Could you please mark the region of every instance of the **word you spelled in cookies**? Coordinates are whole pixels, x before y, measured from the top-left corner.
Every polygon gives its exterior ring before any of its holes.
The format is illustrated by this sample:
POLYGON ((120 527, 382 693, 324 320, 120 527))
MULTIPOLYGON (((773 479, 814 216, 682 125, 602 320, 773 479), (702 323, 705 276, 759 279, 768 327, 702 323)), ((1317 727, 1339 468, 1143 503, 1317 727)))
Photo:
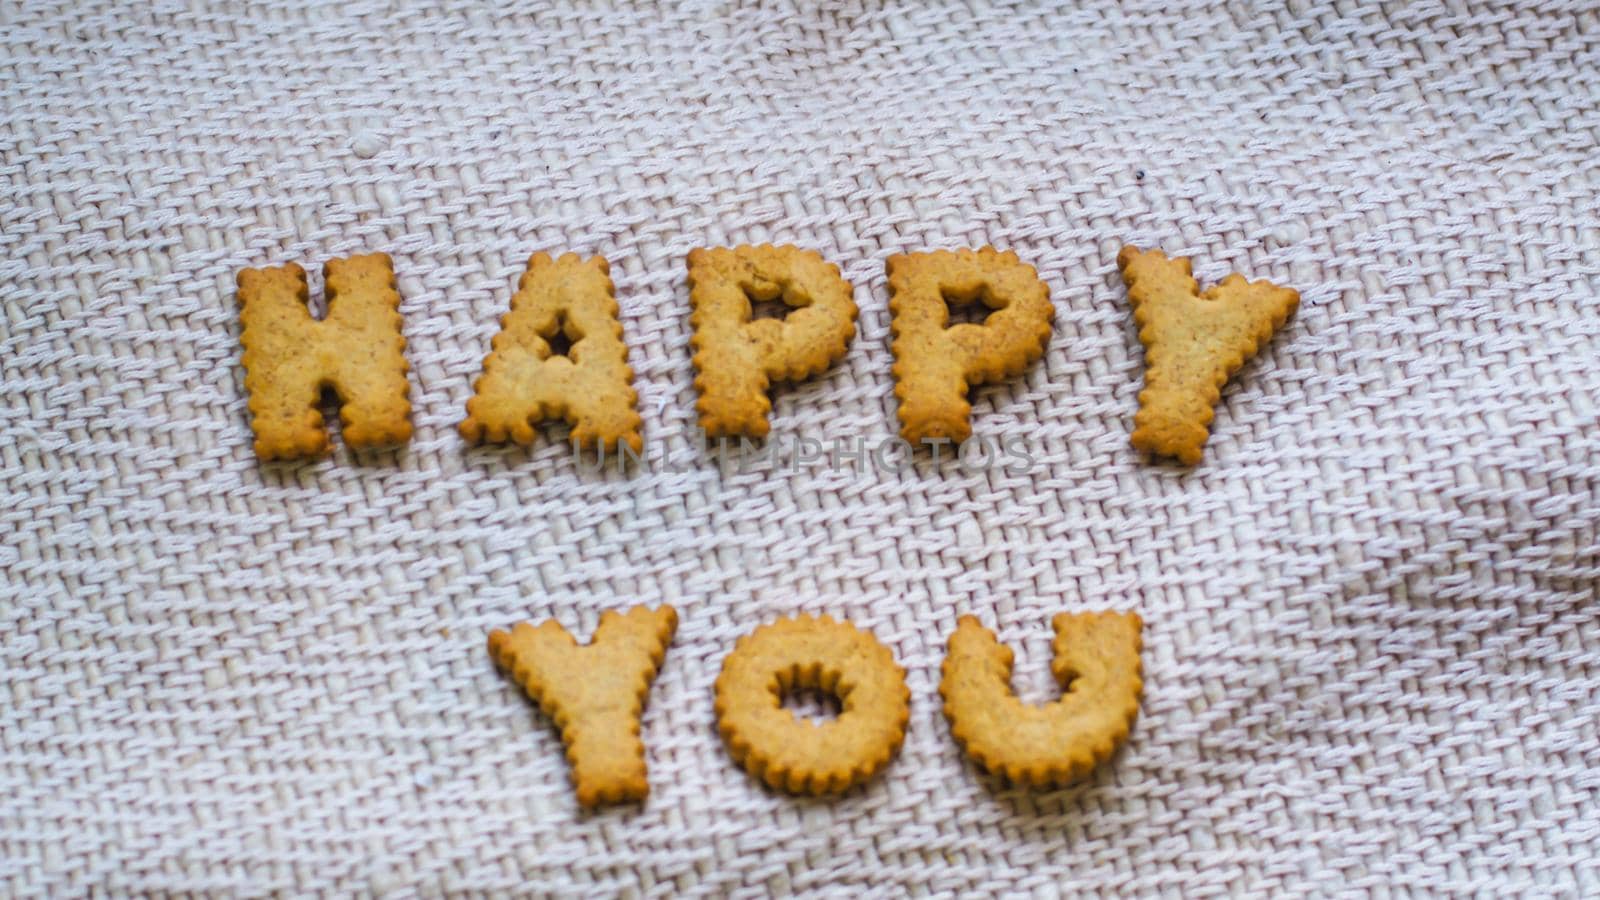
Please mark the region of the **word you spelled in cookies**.
MULTIPOLYGON (((241 270, 237 279, 246 388, 256 455, 263 460, 315 458, 328 452, 330 444, 318 403, 326 390, 337 394, 345 442, 355 450, 400 445, 411 437, 408 368, 393 263, 385 253, 330 260, 326 265, 326 314, 318 320, 310 311, 306 274, 299 265, 241 270)), ((633 375, 609 267, 604 257, 532 255, 485 359, 458 431, 468 441, 532 443, 542 422, 565 421, 577 447, 637 454, 644 445, 633 375)), ((698 421, 706 436, 762 438, 770 432, 770 386, 817 376, 844 356, 857 330, 852 285, 818 253, 785 245, 695 249, 686 257, 698 421), (754 303, 781 302, 789 311, 782 319, 755 316, 754 303)), ((1053 307, 1043 279, 1014 253, 985 249, 896 254, 886 261, 900 437, 913 446, 966 441, 972 434, 969 390, 978 385, 1017 376, 1043 355, 1052 332, 1053 307), (980 322, 950 322, 952 307, 972 307, 985 314, 980 322)), ((1127 246, 1118 257, 1146 354, 1145 381, 1131 439, 1136 448, 1192 465, 1199 462, 1222 386, 1292 314, 1300 297, 1290 289, 1233 275, 1201 293, 1187 260, 1127 246)))
MULTIPOLYGON (((869 632, 828 617, 798 616, 759 626, 739 639, 725 658, 714 688, 714 713, 725 748, 736 763, 771 788, 797 795, 837 795, 864 783, 889 766, 906 737, 911 698, 904 671, 889 648, 869 632), (819 722, 794 714, 783 702, 798 691, 821 691, 838 701, 838 716, 819 722)), ((1133 613, 1094 612, 1056 615, 1052 670, 1063 694, 1044 704, 1023 703, 1011 689, 1013 652, 971 616, 962 616, 950 638, 938 688, 953 738, 977 766, 1020 788, 1049 788, 1072 783, 1109 758, 1129 736, 1143 687, 1140 662, 1142 620, 1133 613)), ((557 725, 566 748, 578 802, 584 808, 645 799, 649 789, 641 724, 643 706, 678 625, 673 607, 604 612, 590 644, 580 645, 559 623, 523 624, 489 635, 489 653, 557 725)))

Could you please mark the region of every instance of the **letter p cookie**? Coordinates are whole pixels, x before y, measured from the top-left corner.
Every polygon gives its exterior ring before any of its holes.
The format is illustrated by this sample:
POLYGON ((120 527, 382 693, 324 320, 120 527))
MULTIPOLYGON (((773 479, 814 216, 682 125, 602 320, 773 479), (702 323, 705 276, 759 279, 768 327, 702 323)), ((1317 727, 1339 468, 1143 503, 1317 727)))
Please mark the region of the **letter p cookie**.
POLYGON ((735 436, 764 437, 770 430, 768 389, 773 380, 798 381, 819 373, 844 354, 853 334, 857 312, 850 284, 817 253, 788 246, 764 246, 691 250, 687 258, 692 316, 695 379, 701 428, 711 437, 735 436), (793 310, 784 320, 752 319, 751 302, 780 299, 793 310))
POLYGON ((971 436, 969 386, 1015 376, 1042 355, 1051 331, 1052 308, 1046 287, 1031 266, 1021 262, 1015 254, 986 247, 980 250, 944 251, 893 256, 887 262, 891 300, 895 387, 902 438, 914 445, 940 437, 958 444, 971 436), (982 324, 948 324, 950 303, 980 303, 992 310, 982 324))

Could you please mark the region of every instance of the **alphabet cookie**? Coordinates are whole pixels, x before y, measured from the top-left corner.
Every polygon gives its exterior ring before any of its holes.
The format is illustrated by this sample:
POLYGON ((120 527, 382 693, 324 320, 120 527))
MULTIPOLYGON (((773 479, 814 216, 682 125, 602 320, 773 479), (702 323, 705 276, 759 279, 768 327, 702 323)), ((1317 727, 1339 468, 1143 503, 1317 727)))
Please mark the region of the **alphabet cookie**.
POLYGON ((590 645, 579 645, 556 621, 517 624, 511 632, 496 631, 489 634, 488 649, 497 664, 507 669, 561 730, 581 807, 645 799, 649 789, 639 723, 643 704, 677 626, 677 615, 670 605, 652 610, 639 605, 624 613, 605 611, 590 645))
POLYGON ((1027 788, 1059 786, 1078 779, 1109 757, 1126 738, 1135 717, 1142 688, 1140 658, 1142 621, 1137 614, 1103 613, 1059 614, 1052 621, 1056 633, 1052 671, 1064 692, 1058 700, 1042 705, 1024 704, 1010 687, 1014 654, 972 616, 962 616, 949 641, 948 655, 942 666, 940 691, 954 739, 983 768, 1027 788))
POLYGON ((1234 273, 1201 294, 1187 258, 1169 258, 1160 250, 1144 251, 1129 245, 1118 254, 1118 263, 1127 286, 1146 359, 1145 385, 1131 438, 1134 447, 1153 454, 1175 457, 1188 466, 1199 463, 1223 384, 1293 313, 1299 302, 1298 292, 1263 281, 1251 282, 1234 273))
POLYGON ((408 372, 392 260, 385 253, 329 260, 324 267, 328 313, 321 322, 311 318, 305 271, 293 262, 281 267, 241 270, 237 277, 245 377, 256 455, 263 461, 321 456, 329 450, 329 441, 317 406, 322 390, 332 387, 340 397, 343 440, 354 450, 405 443, 411 436, 408 372))
POLYGON ((1046 286, 1033 269, 1014 254, 985 247, 979 250, 940 251, 892 256, 887 262, 892 320, 895 387, 902 438, 914 445, 941 437, 959 445, 971 435, 968 387, 1017 375, 1042 355, 1050 334, 1053 311, 1046 286), (991 310, 983 324, 949 324, 949 305, 980 303, 991 310))
POLYGON ((599 256, 584 260, 569 252, 554 260, 547 253, 532 254, 477 381, 459 432, 470 442, 511 440, 524 445, 532 443, 537 423, 559 417, 571 424, 573 442, 585 448, 613 449, 625 444, 638 454, 642 446, 637 399, 607 261, 599 256), (564 356, 553 352, 552 343, 559 335, 571 343, 564 356))
POLYGON ((711 437, 742 435, 753 438, 768 435, 770 403, 767 393, 772 380, 798 381, 821 372, 843 355, 855 332, 856 309, 850 284, 817 253, 788 246, 764 245, 692 250, 687 258, 696 387, 700 395, 697 405, 702 429, 711 437), (751 302, 780 299, 793 310, 785 319, 752 319, 751 302))
POLYGON ((726 659, 715 687, 715 707, 720 733, 736 762, 774 788, 792 793, 817 795, 841 793, 869 779, 887 764, 903 742, 909 715, 909 693, 903 672, 888 649, 869 633, 830 618, 801 616, 761 627, 740 639, 726 659), (808 687, 834 693, 843 709, 837 718, 819 725, 797 717, 781 706, 785 692, 808 687))

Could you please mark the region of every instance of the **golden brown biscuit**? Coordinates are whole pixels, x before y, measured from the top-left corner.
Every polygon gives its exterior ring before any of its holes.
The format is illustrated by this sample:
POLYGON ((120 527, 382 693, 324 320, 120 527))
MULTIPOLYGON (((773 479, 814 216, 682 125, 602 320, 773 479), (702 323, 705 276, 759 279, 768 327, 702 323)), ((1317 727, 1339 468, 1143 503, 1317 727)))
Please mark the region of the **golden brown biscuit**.
POLYGON ((644 799, 649 791, 643 745, 640 739, 640 721, 643 705, 678 623, 674 608, 665 605, 655 610, 638 605, 624 613, 605 611, 590 645, 580 645, 555 621, 517 624, 511 632, 495 631, 489 635, 489 651, 497 664, 508 670, 559 728, 567 750, 579 803, 584 807, 644 799))
POLYGON ((802 616, 763 626, 741 639, 725 661, 715 689, 719 730, 735 761, 774 788, 797 794, 839 794, 866 780, 886 766, 903 741, 909 714, 909 693, 903 672, 888 649, 869 633, 830 618, 802 616), (819 724, 799 718, 781 705, 785 693, 797 689, 818 689, 836 695, 843 709, 836 719, 819 724))
POLYGON ((553 261, 545 252, 532 255, 477 381, 459 432, 470 442, 511 440, 527 446, 534 440, 534 426, 547 419, 562 418, 572 426, 572 439, 579 447, 613 449, 625 444, 638 454, 642 447, 637 399, 607 261, 599 255, 585 261, 570 252, 553 261), (552 355, 551 339, 559 333, 572 343, 566 355, 552 355))
POLYGON ((1292 314, 1299 302, 1298 292, 1266 282, 1247 282, 1243 276, 1234 273, 1201 294, 1187 258, 1170 259, 1159 250, 1145 251, 1127 245, 1117 257, 1128 290, 1146 359, 1145 384, 1130 441, 1141 451, 1173 457, 1190 466, 1199 463, 1222 385, 1292 314))
POLYGON ((856 309, 850 284, 817 253, 788 246, 765 245, 692 250, 687 257, 696 384, 701 428, 711 437, 736 436, 763 437, 770 431, 768 387, 773 380, 796 381, 818 374, 843 355, 855 332, 856 309), (779 299, 794 310, 784 319, 752 319, 751 302, 779 299))
POLYGON ((953 736, 959 745, 985 769, 1019 785, 1031 787, 1059 786, 1076 780, 1109 757, 1126 738, 1135 717, 1142 688, 1140 658, 1142 620, 1134 613, 1058 614, 1052 622, 1056 633, 1052 671, 1065 693, 1056 701, 1041 705, 1023 704, 1010 689, 1014 654, 972 616, 962 616, 949 641, 948 656, 943 664, 940 691, 953 736))
POLYGON ((325 454, 330 446, 318 404, 323 389, 332 387, 340 397, 343 440, 355 450, 406 443, 412 434, 404 337, 392 262, 386 253, 329 260, 324 268, 328 312, 322 321, 313 320, 308 307, 308 290, 304 270, 293 262, 282 267, 241 270, 237 276, 245 376, 257 457, 266 460, 312 457, 325 454))
POLYGON ((895 387, 902 438, 914 445, 942 437, 958 445, 971 435, 968 387, 1017 375, 1042 355, 1051 331, 1053 312, 1047 289, 1033 267, 1021 262, 1015 254, 986 247, 979 250, 940 251, 893 256, 887 261, 892 319, 895 387), (982 324, 948 325, 950 304, 968 304, 977 302, 993 310, 982 324))

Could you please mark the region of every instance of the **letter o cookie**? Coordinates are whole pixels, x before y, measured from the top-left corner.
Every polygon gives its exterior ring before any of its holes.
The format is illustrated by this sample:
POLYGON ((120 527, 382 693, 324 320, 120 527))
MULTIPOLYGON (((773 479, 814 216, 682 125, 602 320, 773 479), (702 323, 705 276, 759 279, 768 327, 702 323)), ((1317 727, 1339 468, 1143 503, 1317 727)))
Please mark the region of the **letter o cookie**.
POLYGON ((801 616, 761 627, 740 639, 726 659, 715 687, 715 707, 720 733, 736 762, 772 787, 792 793, 819 795, 841 793, 870 778, 887 765, 902 744, 909 716, 909 693, 904 672, 887 648, 870 633, 830 618, 801 616), (793 689, 815 688, 836 695, 842 707, 839 717, 821 724, 799 718, 781 705, 784 695, 793 689))

